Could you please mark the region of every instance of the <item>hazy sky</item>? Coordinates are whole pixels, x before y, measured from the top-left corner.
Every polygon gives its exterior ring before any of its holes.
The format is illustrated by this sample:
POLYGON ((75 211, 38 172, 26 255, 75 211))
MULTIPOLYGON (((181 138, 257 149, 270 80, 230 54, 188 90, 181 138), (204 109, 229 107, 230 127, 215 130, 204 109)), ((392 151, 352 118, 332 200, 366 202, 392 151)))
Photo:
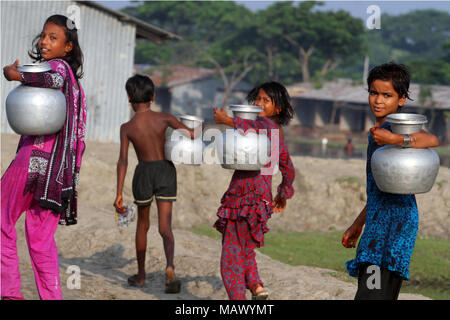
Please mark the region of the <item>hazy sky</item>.
MULTIPOLYGON (((395 15, 405 13, 417 9, 424 9, 433 8, 439 10, 450 12, 450 1, 323 1, 326 3, 320 8, 324 10, 336 10, 343 9, 350 12, 354 16, 365 19, 370 15, 365 12, 370 5, 377 5, 381 8, 381 13, 387 13, 395 15)), ((250 9, 255 11, 266 8, 275 1, 262 1, 258 0, 252 1, 235 1, 246 6, 250 9)), ((133 4, 129 1, 97 1, 97 2, 114 9, 119 9, 133 4)))

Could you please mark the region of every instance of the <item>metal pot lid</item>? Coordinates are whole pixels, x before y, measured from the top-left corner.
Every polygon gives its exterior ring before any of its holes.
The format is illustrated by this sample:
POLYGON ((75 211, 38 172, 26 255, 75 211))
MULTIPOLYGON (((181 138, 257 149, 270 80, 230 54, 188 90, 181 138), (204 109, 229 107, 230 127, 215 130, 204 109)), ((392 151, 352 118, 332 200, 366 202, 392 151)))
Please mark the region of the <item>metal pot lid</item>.
POLYGON ((248 112, 252 113, 252 112, 256 113, 260 113, 263 109, 259 106, 251 105, 232 105, 228 107, 231 111, 242 112, 248 112))
POLYGON ((47 72, 52 70, 51 66, 48 62, 45 62, 41 63, 35 63, 25 64, 17 66, 18 71, 22 72, 31 73, 38 73, 47 72))
POLYGON ((189 120, 193 121, 204 122, 204 118, 203 120, 202 118, 190 115, 182 115, 178 117, 181 119, 189 120))
POLYGON ((418 114, 410 113, 399 113, 395 114, 392 114, 388 115, 386 119, 389 123, 396 124, 414 125, 415 124, 423 124, 427 123, 427 120, 426 116, 418 114))

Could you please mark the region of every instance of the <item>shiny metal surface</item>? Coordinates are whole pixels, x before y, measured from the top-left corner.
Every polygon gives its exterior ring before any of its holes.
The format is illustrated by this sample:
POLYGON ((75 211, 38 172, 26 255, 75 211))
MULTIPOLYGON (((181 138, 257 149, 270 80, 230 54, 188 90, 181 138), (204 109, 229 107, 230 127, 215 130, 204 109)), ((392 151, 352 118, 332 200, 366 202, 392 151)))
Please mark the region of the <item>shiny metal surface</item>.
POLYGON ((58 89, 42 88, 20 85, 10 92, 6 99, 6 114, 9 125, 17 134, 26 135, 44 135, 58 132, 64 124, 66 116, 66 102, 64 94, 58 89))
POLYGON ((225 169, 254 171, 262 169, 270 160, 270 141, 266 135, 250 131, 244 134, 241 130, 227 129, 222 134, 218 140, 217 145, 217 150, 221 165, 225 169))
POLYGON ((408 148, 403 148, 392 145, 386 145, 376 150, 372 156, 371 163, 372 172, 377 185, 380 190, 384 192, 398 194, 415 194, 424 193, 430 191, 434 183, 439 170, 440 162, 439 157, 435 151, 429 148, 422 149, 408 148))
MULTIPOLYGON (((201 135, 197 138, 193 139, 183 134, 181 130, 176 130, 168 137, 166 137, 165 148, 165 158, 177 164, 197 165, 201 165, 203 160, 203 151, 205 147, 201 135)), ((189 129, 194 129, 202 124, 204 120, 194 116, 184 115, 180 117, 180 121, 186 125, 189 129)))
POLYGON ((188 128, 193 129, 197 126, 201 125, 204 121, 202 118, 190 115, 183 115, 179 117, 181 122, 185 124, 188 128))
MULTIPOLYGON (((385 145, 374 152, 371 159, 371 168, 376 184, 381 191, 396 194, 418 194, 430 191, 433 186, 439 170, 440 162, 439 157, 435 151, 429 148, 417 149, 419 148, 404 148, 394 145, 385 145)), ((413 114, 396 114, 387 116, 387 121, 391 122, 391 128, 394 133, 410 134, 419 132, 423 124, 427 121, 425 116, 413 114)))
MULTIPOLYGON (((216 144, 216 148, 221 165, 224 169, 253 171, 262 169, 270 160, 270 141, 266 134, 258 134, 253 130, 245 133, 241 130, 231 129, 226 129, 219 138, 216 144)), ((256 121, 258 115, 262 110, 260 106, 244 105, 233 105, 228 108, 233 112, 234 117, 238 116, 244 119, 256 121)))
POLYGON ((262 110, 263 109, 259 106, 249 105, 230 105, 229 110, 233 112, 234 117, 238 116, 244 119, 249 120, 256 120, 258 115, 262 110))
POLYGON ((40 63, 34 63, 19 65, 17 66, 17 70, 21 72, 36 73, 40 73, 44 72, 51 71, 51 65, 47 62, 44 62, 40 63))
POLYGON ((396 114, 392 114, 388 115, 386 119, 391 125, 392 132, 400 134, 410 134, 418 132, 422 129, 423 125, 427 123, 426 116, 418 114, 406 113, 398 113, 396 114))

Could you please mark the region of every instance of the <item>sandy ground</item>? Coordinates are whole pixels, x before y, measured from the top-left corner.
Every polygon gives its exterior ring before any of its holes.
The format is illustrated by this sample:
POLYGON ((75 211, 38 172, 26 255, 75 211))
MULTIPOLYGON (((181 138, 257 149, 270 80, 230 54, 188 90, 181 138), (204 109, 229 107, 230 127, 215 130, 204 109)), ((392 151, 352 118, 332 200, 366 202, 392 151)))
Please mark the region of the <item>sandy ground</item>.
MULTIPOLYGON (((176 272, 183 284, 180 294, 173 295, 163 294, 165 260, 161 240, 158 233, 156 206, 152 204, 147 256, 147 281, 144 288, 129 287, 126 282, 127 277, 136 272, 134 238, 136 221, 124 229, 115 226, 113 204, 116 188, 116 167, 119 145, 114 143, 104 143, 88 142, 81 170, 79 224, 69 227, 59 226, 55 235, 60 257, 60 272, 64 299, 99 299, 103 300, 120 299, 227 299, 220 275, 219 263, 221 248, 220 241, 193 234, 187 230, 198 224, 213 224, 220 198, 228 186, 233 171, 223 169, 218 165, 186 166, 178 165, 178 198, 173 211, 173 225, 176 242, 175 253, 176 272), (81 271, 81 287, 69 289, 73 275, 70 271, 74 266, 81 271)), ((292 157, 296 168, 295 197, 288 201, 288 207, 284 213, 273 215, 269 225, 273 230, 300 231, 314 231, 345 230, 363 208, 365 199, 365 162, 360 160, 333 160, 304 157, 292 157)), ((271 259, 258 252, 257 259, 261 277, 273 299, 353 299, 357 284, 336 278, 333 270, 301 266, 290 266, 271 259)), ((435 186, 429 193, 417 196, 420 214, 420 235, 450 239, 449 225, 450 201, 450 172, 448 168, 441 167, 435 186)), ((23 293, 26 299, 38 299, 24 234, 24 214, 17 223, 18 243, 23 293)), ((14 156, 19 136, 1 134, 1 168, 3 173, 14 156)), ((124 197, 126 203, 132 204, 131 184, 132 176, 137 162, 134 151, 130 146, 129 161, 124 197)), ((421 295, 401 294, 399 299, 427 299, 421 295)), ((274 176, 274 190, 281 180, 281 174, 274 176)))

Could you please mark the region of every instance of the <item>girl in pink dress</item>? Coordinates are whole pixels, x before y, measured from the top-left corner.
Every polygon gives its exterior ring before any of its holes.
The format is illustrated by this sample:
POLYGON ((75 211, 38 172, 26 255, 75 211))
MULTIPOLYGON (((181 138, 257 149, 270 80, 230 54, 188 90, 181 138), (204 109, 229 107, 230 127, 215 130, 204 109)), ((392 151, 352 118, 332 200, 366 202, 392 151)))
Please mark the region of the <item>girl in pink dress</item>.
POLYGON ((18 60, 3 68, 5 78, 10 81, 19 81, 28 86, 58 88, 65 94, 67 110, 66 120, 61 130, 54 134, 35 136, 21 136, 15 158, 1 179, 1 299, 22 299, 19 263, 17 253, 15 224, 22 213, 26 210, 26 220, 25 225, 26 237, 40 299, 62 299, 59 273, 58 254, 54 236, 58 224, 72 225, 77 223, 77 189, 82 156, 85 148, 86 109, 85 96, 82 88, 78 81, 82 76, 83 55, 79 45, 77 31, 73 22, 63 15, 53 15, 46 20, 41 33, 33 42, 33 50, 28 54, 36 61, 47 61, 53 70, 43 73, 27 73, 17 71, 18 60))
MULTIPOLYGON (((295 171, 288 152, 281 126, 287 124, 293 118, 293 112, 288 93, 284 86, 276 82, 269 82, 258 86, 251 90, 247 97, 248 102, 263 108, 256 121, 247 120, 239 117, 232 118, 228 117, 225 110, 215 109, 215 121, 219 124, 225 124, 245 131, 249 129, 260 130, 266 130, 269 138, 272 142, 272 153, 277 149, 273 142, 272 135, 279 136, 278 144, 279 160, 278 165, 282 175, 282 181, 277 190, 277 194, 272 201, 272 168, 269 174, 258 171, 245 171, 235 170, 229 187, 223 196, 217 213, 218 219, 213 226, 223 235, 222 241, 221 274, 229 298, 233 300, 245 300, 246 289, 251 290, 253 299, 268 299, 268 294, 264 291, 263 284, 258 273, 254 249, 264 245, 264 235, 269 229, 266 224, 273 212, 283 212, 286 206, 286 200, 292 198, 294 191, 292 186, 295 176, 295 171)), ((264 169, 271 168, 271 162, 264 169)))

